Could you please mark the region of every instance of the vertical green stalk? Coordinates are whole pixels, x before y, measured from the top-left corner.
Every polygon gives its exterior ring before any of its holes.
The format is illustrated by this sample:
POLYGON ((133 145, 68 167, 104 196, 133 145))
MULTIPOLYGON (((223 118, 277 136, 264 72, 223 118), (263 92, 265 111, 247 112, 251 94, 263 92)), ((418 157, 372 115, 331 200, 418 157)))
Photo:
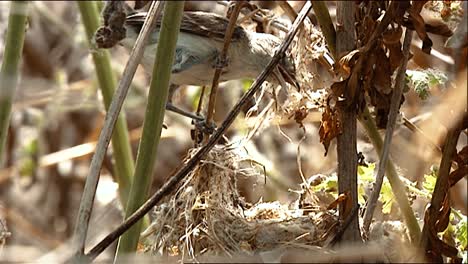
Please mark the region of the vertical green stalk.
POLYGON ((18 81, 18 69, 22 53, 26 28, 28 9, 29 5, 28 1, 21 2, 15 1, 11 1, 9 18, 2 64, 0 74, 0 161, 1 163, 7 135, 13 98, 18 81))
MULTIPOLYGON (((135 174, 126 211, 126 218, 138 209, 146 200, 151 183, 154 165, 162 128, 166 102, 168 94, 168 90, 175 51, 183 11, 184 1, 174 1, 165 3, 164 13, 160 33, 159 43, 158 43, 148 99, 142 135, 139 146, 136 164, 135 174)), ((133 252, 136 250, 141 230, 142 222, 141 220, 131 228, 120 238, 118 248, 118 256, 125 253, 133 252)))
MULTIPOLYGON (((126 204, 130 190, 134 168, 134 163, 129 139, 127 126, 124 113, 122 111, 117 121, 115 131, 112 137, 112 145, 115 161, 114 168, 119 187, 119 193, 122 204, 126 204)), ((93 50, 92 55, 99 84, 100 89, 103 96, 106 111, 109 108, 117 82, 110 63, 110 56, 108 50, 93 50)), ((98 28, 100 24, 99 19, 99 13, 95 2, 91 1, 77 1, 87 36, 90 48, 93 49, 92 40, 95 32, 98 28)))
POLYGON ((336 32, 325 2, 326 1, 313 1, 313 7, 314 11, 319 21, 319 25, 326 40, 329 49, 335 58, 337 58, 336 49, 336 32))

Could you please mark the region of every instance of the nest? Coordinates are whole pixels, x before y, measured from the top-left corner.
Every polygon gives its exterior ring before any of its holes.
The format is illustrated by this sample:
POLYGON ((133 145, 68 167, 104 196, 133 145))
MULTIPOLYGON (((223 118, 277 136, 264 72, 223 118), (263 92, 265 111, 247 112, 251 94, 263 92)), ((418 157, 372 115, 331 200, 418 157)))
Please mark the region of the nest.
POLYGON ((290 206, 281 204, 277 202, 267 203, 259 203, 249 207, 238 193, 237 186, 237 178, 246 171, 255 168, 244 167, 237 153, 217 145, 200 164, 179 186, 174 195, 163 204, 155 208, 155 221, 143 235, 152 234, 153 242, 149 249, 154 253, 159 254, 193 259, 205 255, 218 255, 230 256, 242 254, 252 255, 278 248, 300 248, 304 246, 322 246, 330 235, 330 230, 337 222, 335 213, 326 211, 305 210, 298 208, 300 203, 297 202, 290 206))

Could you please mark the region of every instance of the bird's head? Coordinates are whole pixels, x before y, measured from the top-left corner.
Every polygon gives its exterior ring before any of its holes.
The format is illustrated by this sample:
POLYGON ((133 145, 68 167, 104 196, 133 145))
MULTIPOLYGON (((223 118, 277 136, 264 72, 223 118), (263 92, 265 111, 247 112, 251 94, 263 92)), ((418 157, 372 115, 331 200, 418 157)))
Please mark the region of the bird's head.
MULTIPOLYGON (((250 35, 252 46, 251 45, 252 52, 259 54, 265 60, 261 65, 266 65, 269 61, 274 56, 275 52, 279 47, 282 41, 277 37, 271 34, 259 33, 253 33, 248 35, 250 35)), ((300 89, 299 85, 295 77, 296 75, 296 69, 291 54, 287 53, 283 55, 283 56, 277 66, 278 70, 273 73, 275 77, 280 84, 284 81, 292 85, 298 89, 300 89)))

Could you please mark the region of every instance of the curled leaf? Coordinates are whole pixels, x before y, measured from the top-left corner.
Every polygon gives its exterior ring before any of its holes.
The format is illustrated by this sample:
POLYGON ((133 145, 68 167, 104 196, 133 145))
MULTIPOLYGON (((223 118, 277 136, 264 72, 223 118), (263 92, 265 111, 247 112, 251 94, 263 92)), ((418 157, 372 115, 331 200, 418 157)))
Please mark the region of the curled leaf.
POLYGON ((320 127, 319 131, 320 141, 324 146, 325 150, 325 156, 327 155, 329 146, 332 140, 338 136, 341 132, 339 117, 337 111, 329 106, 327 106, 324 113, 322 114, 322 118, 320 127))

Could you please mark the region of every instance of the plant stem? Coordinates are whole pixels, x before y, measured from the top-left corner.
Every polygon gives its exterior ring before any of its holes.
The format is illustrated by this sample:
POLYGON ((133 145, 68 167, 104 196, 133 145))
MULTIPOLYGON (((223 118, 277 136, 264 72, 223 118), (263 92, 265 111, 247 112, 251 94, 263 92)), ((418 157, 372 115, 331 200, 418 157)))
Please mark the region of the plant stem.
POLYGON ((217 59, 217 66, 213 77, 210 95, 207 116, 206 120, 207 124, 211 123, 214 115, 215 109, 216 100, 217 92, 219 84, 219 81, 224 64, 227 60, 227 55, 231 40, 236 24, 237 19, 241 9, 244 3, 241 1, 235 3, 234 9, 231 15, 224 39, 224 43, 223 48, 217 59))
MULTIPOLYGON (((421 232, 418 222, 409 202, 404 184, 399 177, 395 165, 390 158, 386 167, 387 177, 391 186, 393 193, 402 213, 411 237, 418 237, 421 232)), ((366 106, 358 118, 361 124, 364 128, 372 143, 378 153, 381 153, 383 146, 383 141, 379 133, 373 117, 371 115, 368 108, 366 106)), ((327 18, 328 10, 323 10, 323 12, 315 12, 320 25, 332 23, 327 18)), ((335 49, 335 43, 330 43, 326 38, 329 49, 335 49)), ((327 26, 331 29, 333 26, 327 26)), ((337 60, 336 55, 334 60, 337 60)), ((381 23, 384 23, 383 19, 381 23)))
MULTIPOLYGON (((354 208, 358 207, 357 159, 357 112, 354 102, 348 107, 344 104, 338 106, 342 131, 337 138, 338 176, 338 185, 339 193, 348 195, 346 202, 339 206, 339 217, 341 221, 345 221, 354 208)), ((353 50, 355 46, 354 21, 354 13, 355 3, 348 1, 339 1, 337 4, 337 23, 338 25, 336 34, 337 40, 336 53, 341 54, 353 50)), ((342 240, 349 242, 357 242, 361 241, 361 236, 359 226, 359 214, 355 214, 350 221, 348 227, 343 233, 342 240)), ((348 100, 354 100, 351 98, 345 98, 348 100)))
POLYGON ((73 237, 74 256, 74 260, 78 262, 83 261, 84 250, 90 218, 92 211, 95 194, 104 157, 112 135, 113 129, 116 123, 119 112, 122 107, 125 98, 138 65, 143 55, 144 49, 151 30, 156 24, 156 18, 160 11, 160 2, 153 2, 149 11, 149 18, 145 22, 141 31, 136 41, 135 46, 131 53, 112 101, 109 107, 103 127, 91 162, 89 174, 86 181, 81 201, 73 237))
MULTIPOLYGON (((161 26, 148 98, 145 117, 143 125, 142 137, 139 145, 135 171, 135 175, 126 209, 126 218, 133 214, 146 200, 151 183, 155 161, 164 119, 165 107, 168 95, 168 88, 170 83, 171 71, 174 59, 176 46, 183 12, 184 1, 175 1, 166 3, 161 26)), ((141 230, 142 221, 139 221, 123 235, 119 241, 118 250, 118 256, 125 253, 132 252, 136 250, 141 230)))
POLYGON ((443 149, 443 153, 439 168, 437 180, 432 194, 432 198, 430 203, 428 219, 424 219, 425 223, 423 229, 420 242, 420 246, 426 250, 426 251, 431 249, 431 245, 429 237, 431 235, 429 226, 434 226, 439 218, 439 215, 445 199, 448 193, 450 187, 449 178, 451 167, 453 157, 456 155, 456 147, 462 129, 463 117, 459 121, 455 123, 454 127, 450 128, 447 133, 443 149))
MULTIPOLYGON (((119 187, 119 193, 122 204, 126 204, 130 190, 134 168, 134 162, 128 134, 128 130, 124 113, 122 112, 117 119, 115 132, 112 137, 112 147, 114 151, 114 157, 115 161, 113 165, 119 187)), ((112 100, 112 96, 114 92, 117 82, 110 63, 110 53, 106 50, 95 50, 92 55, 95 66, 96 76, 97 74, 100 89, 103 97, 106 110, 108 110, 112 100)), ((79 1, 77 2, 88 39, 88 43, 91 49, 94 32, 99 28, 99 14, 95 2, 89 1, 79 1)))
POLYGON ((5 46, 0 74, 0 166, 1 164, 2 158, 8 132, 12 103, 19 76, 18 70, 24 43, 27 19, 29 7, 29 2, 11 1, 10 6, 10 12, 8 22, 8 27, 6 35, 5 46))
POLYGON ((328 47, 333 56, 337 58, 338 54, 336 54, 336 32, 332 21, 326 5, 325 1, 313 1, 313 9, 316 16, 319 22, 320 27, 328 45, 328 47))
MULTIPOLYGON (((409 54, 409 50, 412 38, 412 30, 406 29, 402 53, 403 57, 396 76, 395 83, 395 87, 393 91, 385 136, 383 149, 380 153, 380 159, 379 166, 372 192, 368 201, 364 216, 363 225, 364 232, 368 232, 373 215, 381 189, 383 181, 385 169, 386 169, 387 161, 389 159, 390 147, 397 118, 400 106, 401 99, 405 82, 405 76, 409 54)), ((419 240, 416 236, 411 238, 419 240)))
MULTIPOLYGON (((390 158, 386 167, 386 175, 388 180, 390 184, 396 201, 399 206, 409 232, 410 236, 415 239, 420 237, 421 230, 417 219, 411 207, 406 190, 405 185, 400 178, 398 174, 395 165, 390 158)), ((361 124, 365 129, 370 140, 375 148, 377 153, 382 153, 383 147, 383 142, 382 138, 379 133, 376 124, 367 107, 366 107, 359 117, 359 120, 361 124)))

